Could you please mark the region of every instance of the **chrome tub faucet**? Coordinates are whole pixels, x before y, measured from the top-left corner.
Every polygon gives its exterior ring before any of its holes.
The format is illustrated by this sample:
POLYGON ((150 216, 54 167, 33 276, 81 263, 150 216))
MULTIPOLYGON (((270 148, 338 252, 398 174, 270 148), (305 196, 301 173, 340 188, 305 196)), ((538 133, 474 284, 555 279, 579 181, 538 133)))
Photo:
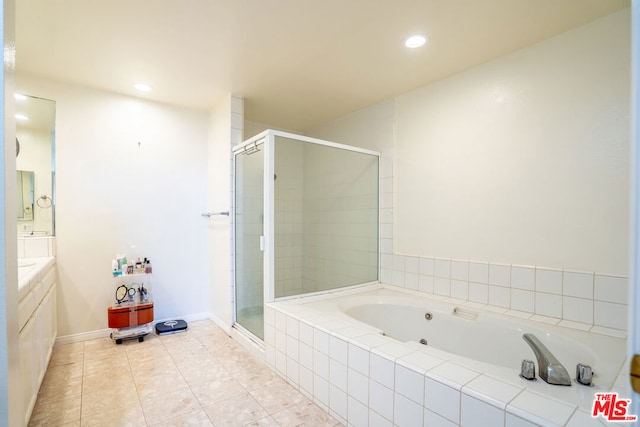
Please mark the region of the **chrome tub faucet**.
POLYGON ((524 333, 523 338, 532 349, 537 359, 540 379, 541 378, 549 384, 571 386, 571 379, 566 369, 539 339, 534 335, 530 333, 524 333))

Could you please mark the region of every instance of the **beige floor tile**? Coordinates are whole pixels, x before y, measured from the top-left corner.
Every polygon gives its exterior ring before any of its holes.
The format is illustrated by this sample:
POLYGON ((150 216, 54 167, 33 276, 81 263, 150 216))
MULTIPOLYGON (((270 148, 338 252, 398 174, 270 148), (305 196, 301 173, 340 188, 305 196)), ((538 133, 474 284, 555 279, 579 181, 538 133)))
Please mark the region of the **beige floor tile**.
POLYGON ((147 424, 142 409, 138 403, 137 403, 87 418, 82 418, 81 423, 81 427, 145 427, 147 424))
POLYGON ((281 411, 272 415, 273 419, 282 427, 304 426, 322 427, 337 426, 341 425, 338 421, 331 417, 325 412, 311 402, 305 402, 281 411))
POLYGON ((140 399, 147 423, 152 425, 181 416, 202 408, 197 399, 193 393, 189 388, 174 389, 168 388, 158 388, 154 393, 149 393, 145 395, 140 395, 140 399))
POLYGON ((253 422, 245 424, 245 426, 258 427, 266 427, 277 426, 279 427, 279 424, 270 416, 266 417, 265 417, 253 422))
POLYGON ((29 426, 57 426, 80 421, 81 409, 81 395, 69 396, 67 398, 48 402, 38 399, 33 410, 29 424, 29 426))
POLYGON ((204 408, 214 426, 239 426, 248 424, 257 421, 269 415, 252 396, 247 393, 218 403, 204 408))
POLYGON ((246 394, 247 390, 237 381, 230 376, 199 384, 195 386, 191 386, 191 389, 203 407, 209 406, 237 396, 246 394))
POLYGON ((81 417, 83 420, 93 418, 107 413, 128 412, 137 407, 140 407, 138 396, 133 382, 129 382, 121 385, 109 387, 105 389, 90 393, 83 393, 82 398, 82 408, 81 417))
POLYGON ((172 419, 163 421, 158 424, 154 424, 154 426, 171 427, 214 427, 205 411, 202 409, 196 411, 185 414, 172 419))
POLYGON ((32 416, 30 426, 152 426, 217 426, 336 425, 336 421, 308 400, 245 350, 212 322, 206 321, 192 322, 187 332, 159 337, 153 334, 148 335, 144 342, 126 341, 119 346, 107 338, 55 347, 32 416))
POLYGON ((304 402, 308 402, 308 399, 284 381, 278 378, 251 392, 251 394, 262 407, 271 415, 284 409, 295 406, 304 402))

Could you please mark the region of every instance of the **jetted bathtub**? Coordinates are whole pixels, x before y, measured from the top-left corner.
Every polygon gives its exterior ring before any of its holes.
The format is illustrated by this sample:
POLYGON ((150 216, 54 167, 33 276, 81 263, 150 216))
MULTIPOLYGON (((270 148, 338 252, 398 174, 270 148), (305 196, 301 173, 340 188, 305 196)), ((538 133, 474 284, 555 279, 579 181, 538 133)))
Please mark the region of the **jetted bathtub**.
MULTIPOLYGON (((415 360, 427 360, 426 365, 415 369, 429 378, 431 369, 440 365, 450 367, 458 366, 487 379, 486 383, 496 380, 505 385, 503 391, 491 391, 485 396, 481 396, 484 384, 478 377, 469 385, 461 381, 457 386, 464 402, 465 392, 504 411, 503 419, 508 419, 509 405, 513 406, 511 413, 535 423, 563 425, 571 416, 583 416, 591 410, 595 393, 614 390, 618 376, 626 358, 626 339, 567 328, 498 313, 494 311, 477 309, 440 298, 381 284, 377 284, 327 294, 284 301, 270 305, 273 309, 298 320, 300 329, 309 325, 317 335, 326 334, 348 340, 350 351, 365 348, 372 354, 383 354, 376 349, 404 349, 395 356, 389 357, 389 362, 395 363, 397 387, 398 364, 403 364, 403 357, 412 361, 410 366, 417 367, 415 360), (590 365, 594 371, 593 386, 584 386, 573 381, 570 387, 548 384, 538 377, 536 381, 527 381, 519 376, 522 359, 534 360, 538 374, 538 362, 532 350, 522 337, 526 333, 534 334, 562 364, 574 380, 578 363, 590 365), (564 414, 556 419, 565 421, 550 422, 543 414, 553 412, 545 407, 544 398, 551 398, 549 404, 564 414), (504 401, 499 403, 495 396, 504 396, 504 401)), ((454 413, 447 418, 457 423, 462 421, 454 413)), ((375 367, 372 363, 368 375, 373 379, 375 367)), ((317 338, 310 345, 316 353, 317 338)), ((429 400, 425 396, 424 408, 428 410, 429 400)), ((275 326, 276 346, 279 331, 275 326)), ((331 414, 341 416, 340 412, 331 410, 331 414)), ((300 337, 300 354, 304 347, 300 337)), ((396 407, 396 416, 401 415, 396 407)))

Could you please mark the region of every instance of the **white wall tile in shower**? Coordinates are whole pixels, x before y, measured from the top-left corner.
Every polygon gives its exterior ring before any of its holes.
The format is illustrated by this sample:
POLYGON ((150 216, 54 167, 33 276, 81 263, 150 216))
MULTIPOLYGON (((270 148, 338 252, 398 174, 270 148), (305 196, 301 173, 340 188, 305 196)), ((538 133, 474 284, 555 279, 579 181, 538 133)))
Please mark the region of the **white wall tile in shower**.
POLYGON ((535 288, 536 292, 541 292, 555 294, 559 295, 562 294, 562 271, 558 270, 541 268, 536 268, 536 279, 535 288))
POLYGON ((621 304, 626 304, 628 299, 628 279, 623 277, 615 276, 611 276, 596 274, 594 284, 594 300, 603 301, 621 304))
POLYGON ((535 289, 535 267, 515 266, 511 266, 511 287, 513 288, 532 291, 535 289))

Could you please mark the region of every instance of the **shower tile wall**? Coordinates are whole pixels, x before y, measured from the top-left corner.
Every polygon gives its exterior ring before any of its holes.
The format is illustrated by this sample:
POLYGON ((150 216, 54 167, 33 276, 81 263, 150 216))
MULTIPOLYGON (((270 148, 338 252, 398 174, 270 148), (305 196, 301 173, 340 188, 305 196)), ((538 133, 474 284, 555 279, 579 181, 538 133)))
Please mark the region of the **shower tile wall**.
POLYGON ((284 296, 299 294, 303 292, 303 262, 302 258, 303 234, 303 144, 287 144, 287 149, 281 150, 276 145, 275 167, 276 175, 274 184, 275 236, 275 295, 284 296))

